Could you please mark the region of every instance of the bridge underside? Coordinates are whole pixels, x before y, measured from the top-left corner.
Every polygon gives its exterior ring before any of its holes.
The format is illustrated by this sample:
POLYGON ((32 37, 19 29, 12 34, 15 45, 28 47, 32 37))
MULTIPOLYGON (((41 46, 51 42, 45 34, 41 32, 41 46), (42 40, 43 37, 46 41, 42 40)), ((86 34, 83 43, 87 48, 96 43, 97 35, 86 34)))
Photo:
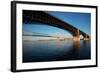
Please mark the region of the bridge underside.
POLYGON ((68 23, 65 22, 47 13, 42 11, 33 11, 27 10, 23 10, 23 23, 28 23, 32 22, 30 23, 38 22, 46 24, 52 26, 60 28, 68 31, 72 34, 74 42, 75 41, 80 41, 80 35, 84 36, 83 37, 83 40, 90 40, 90 36, 84 32, 73 26, 68 23))

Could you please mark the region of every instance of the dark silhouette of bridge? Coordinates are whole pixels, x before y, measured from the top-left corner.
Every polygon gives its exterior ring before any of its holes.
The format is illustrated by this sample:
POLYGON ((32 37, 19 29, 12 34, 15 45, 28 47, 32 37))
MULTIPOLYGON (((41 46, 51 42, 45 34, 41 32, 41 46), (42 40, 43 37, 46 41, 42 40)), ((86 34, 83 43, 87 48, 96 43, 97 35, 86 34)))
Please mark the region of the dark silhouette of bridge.
POLYGON ((70 24, 63 21, 47 13, 42 11, 35 11, 27 10, 23 10, 23 23, 33 23, 38 22, 48 25, 60 28, 70 32, 72 34, 73 38, 73 40, 77 41, 80 40, 80 35, 84 36, 83 37, 83 40, 89 40, 90 38, 90 36, 84 32, 79 29, 75 27, 70 24))

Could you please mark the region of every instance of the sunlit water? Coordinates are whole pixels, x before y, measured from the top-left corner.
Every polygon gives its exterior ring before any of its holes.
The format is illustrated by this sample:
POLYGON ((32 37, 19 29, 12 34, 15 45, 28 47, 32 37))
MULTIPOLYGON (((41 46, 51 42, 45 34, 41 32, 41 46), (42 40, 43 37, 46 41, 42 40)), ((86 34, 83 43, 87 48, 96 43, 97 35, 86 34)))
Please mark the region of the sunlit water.
POLYGON ((33 40, 35 41, 23 41, 23 62, 36 62, 51 61, 60 61, 67 60, 65 61, 70 60, 77 60, 90 59, 91 57, 90 41, 85 41, 81 40, 80 42, 74 42, 71 40, 62 40, 64 41, 55 40, 37 41, 33 40))

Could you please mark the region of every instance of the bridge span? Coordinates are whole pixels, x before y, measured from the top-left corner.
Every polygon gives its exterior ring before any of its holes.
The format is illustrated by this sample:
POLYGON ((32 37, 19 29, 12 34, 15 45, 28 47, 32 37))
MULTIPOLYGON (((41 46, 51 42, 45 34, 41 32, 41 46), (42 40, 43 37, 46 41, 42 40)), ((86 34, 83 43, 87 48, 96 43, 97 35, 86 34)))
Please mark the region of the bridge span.
POLYGON ((90 36, 86 33, 79 29, 75 27, 70 24, 63 21, 47 13, 42 11, 35 11, 27 10, 23 10, 23 23, 32 23, 37 22, 44 23, 44 24, 56 27, 63 29, 67 31, 72 34, 74 42, 75 41, 80 41, 80 35, 84 36, 83 37, 83 40, 90 40, 90 36))

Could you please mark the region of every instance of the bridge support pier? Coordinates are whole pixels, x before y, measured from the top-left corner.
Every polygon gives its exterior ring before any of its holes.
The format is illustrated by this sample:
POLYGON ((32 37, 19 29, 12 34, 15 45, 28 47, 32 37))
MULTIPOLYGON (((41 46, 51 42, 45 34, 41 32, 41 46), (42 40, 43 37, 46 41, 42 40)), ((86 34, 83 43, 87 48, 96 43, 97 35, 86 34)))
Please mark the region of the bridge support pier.
POLYGON ((90 36, 89 38, 87 35, 82 39, 85 40, 90 40, 90 36))
POLYGON ((85 38, 82 40, 89 40, 89 38, 85 38))
POLYGON ((80 41, 80 34, 78 28, 76 32, 73 36, 73 41, 80 41))
POLYGON ((78 36, 73 36, 73 41, 80 41, 80 35, 76 35, 78 36))

